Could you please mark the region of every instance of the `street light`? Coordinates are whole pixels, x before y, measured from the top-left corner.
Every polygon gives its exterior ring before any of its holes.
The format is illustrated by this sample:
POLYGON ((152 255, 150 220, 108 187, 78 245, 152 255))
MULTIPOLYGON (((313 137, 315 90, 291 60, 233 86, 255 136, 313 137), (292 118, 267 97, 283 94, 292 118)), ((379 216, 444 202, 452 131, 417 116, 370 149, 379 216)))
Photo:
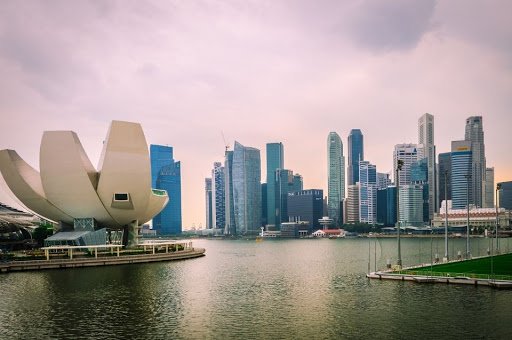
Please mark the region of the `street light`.
POLYGON ((496 189, 496 199, 495 203, 496 211, 496 231, 495 229, 496 235, 496 253, 499 254, 498 232, 499 222, 499 218, 498 197, 498 193, 500 189, 501 191, 501 183, 498 183, 496 189))
POLYGON ((398 258, 397 265, 400 266, 400 270, 402 265, 401 252, 400 232, 401 222, 400 224, 399 200, 399 172, 402 168, 403 164, 403 160, 397 160, 396 175, 395 180, 396 184, 396 188, 397 194, 396 192, 397 220, 397 232, 398 254, 398 258))
POLYGON ((449 261, 448 248, 448 201, 447 188, 448 174, 448 170, 445 170, 445 175, 444 173, 445 179, 444 187, 445 205, 445 257, 447 263, 449 261))
POLYGON ((467 180, 467 189, 466 193, 467 203, 467 228, 466 247, 466 259, 470 259, 470 245, 469 234, 470 230, 469 223, 470 215, 469 217, 470 212, 469 205, 469 183, 472 177, 471 173, 464 176, 467 180))

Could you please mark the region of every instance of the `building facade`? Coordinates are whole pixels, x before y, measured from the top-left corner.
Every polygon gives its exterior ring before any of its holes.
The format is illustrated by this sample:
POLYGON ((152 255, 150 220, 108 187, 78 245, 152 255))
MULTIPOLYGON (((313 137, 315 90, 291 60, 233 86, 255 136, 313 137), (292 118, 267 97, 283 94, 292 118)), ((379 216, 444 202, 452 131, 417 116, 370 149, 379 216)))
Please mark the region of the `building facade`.
POLYGON ((485 203, 485 196, 484 187, 486 179, 486 163, 485 150, 483 126, 483 121, 481 116, 473 116, 466 119, 465 134, 465 140, 471 142, 472 160, 472 166, 471 189, 472 194, 470 203, 474 204, 478 207, 483 207, 485 203))
POLYGON ((224 229, 226 220, 225 215, 225 170, 220 162, 215 162, 212 172, 212 189, 213 227, 215 229, 224 229))
POLYGON ((394 164, 393 174, 395 178, 395 184, 397 183, 401 186, 411 184, 411 167, 413 163, 417 162, 418 158, 418 149, 416 144, 412 144, 399 144, 395 145, 393 156, 393 166, 394 164), (398 174, 398 183, 396 176, 397 163, 398 159, 402 161, 402 167, 398 174))
POLYGON ((291 193, 287 196, 288 202, 288 214, 290 222, 308 222, 309 231, 316 230, 320 227, 319 219, 322 219, 323 201, 323 190, 319 189, 309 189, 291 193))
POLYGON ((359 181, 356 184, 348 186, 348 195, 346 201, 346 220, 345 218, 346 223, 359 223, 359 181))
POLYGON ((367 161, 360 161, 359 164, 359 221, 363 223, 373 224, 377 223, 377 177, 376 166, 367 161))
POLYGON ((500 208, 503 208, 508 210, 512 210, 512 181, 506 181, 508 182, 503 182, 499 183, 499 193, 498 191, 499 197, 499 202, 497 202, 500 208))
POLYGON ((328 165, 328 216, 334 220, 335 225, 338 225, 343 222, 340 220, 341 214, 341 203, 345 195, 345 168, 343 152, 343 145, 340 136, 335 132, 330 132, 327 141, 328 165))
POLYGON ((292 192, 293 186, 293 173, 291 170, 283 169, 277 169, 275 172, 275 191, 276 213, 276 221, 275 226, 278 230, 282 222, 288 222, 288 194, 292 192))
POLYGON ((384 189, 379 189, 377 192, 377 223, 381 224, 387 227, 394 227, 396 223, 397 219, 397 215, 396 208, 397 210, 396 197, 396 186, 389 186, 384 189))
POLYGON ((234 213, 236 228, 236 234, 242 235, 259 233, 261 224, 261 167, 260 152, 257 148, 246 147, 236 141, 233 156, 232 174, 233 178, 233 191, 234 213))
POLYGON ((352 185, 356 184, 359 180, 359 161, 364 160, 364 140, 363 135, 360 129, 352 129, 348 137, 348 167, 347 172, 348 182, 347 180, 348 185, 352 185))
POLYGON ((377 172, 377 188, 378 190, 383 189, 385 189, 392 184, 392 181, 389 173, 381 173, 377 172))
POLYGON ((212 194, 212 179, 210 178, 205 178, 205 196, 206 218, 206 229, 211 229, 213 225, 213 215, 212 194))
POLYGON ((486 176, 484 190, 485 194, 484 199, 484 208, 491 208, 495 206, 495 195, 494 174, 494 167, 490 167, 492 168, 486 168, 486 176))
POLYGON ((427 180, 428 188, 428 214, 429 220, 433 218, 433 215, 436 210, 437 189, 436 180, 436 168, 435 157, 436 149, 434 141, 434 116, 430 114, 426 113, 420 117, 418 121, 418 146, 421 150, 422 158, 427 159, 428 176, 427 180))
POLYGON ((439 199, 438 207, 440 207, 442 201, 447 200, 452 200, 451 193, 451 152, 446 153, 440 153, 438 156, 438 183, 439 183, 438 187, 439 199))
POLYGON ((451 156, 451 187, 452 204, 454 209, 464 209, 469 201, 469 204, 473 204, 473 195, 472 191, 473 189, 472 182, 470 177, 472 173, 472 152, 471 147, 472 143, 468 141, 452 141, 451 145, 452 149, 451 156))
POLYGON ((180 162, 173 159, 173 148, 168 146, 158 145, 150 145, 151 172, 152 178, 152 184, 154 188, 168 191, 169 202, 165 208, 157 215, 153 219, 153 228, 157 233, 165 235, 172 235, 181 234, 182 230, 181 192, 181 166, 180 162))
POLYGON ((284 148, 283 143, 280 142, 276 143, 266 143, 266 169, 267 191, 267 220, 267 224, 272 225, 278 225, 278 212, 277 214, 278 205, 276 201, 275 174, 276 169, 284 169, 284 148))
POLYGON ((418 184, 410 184, 408 185, 400 186, 399 197, 399 203, 400 221, 403 226, 424 226, 423 205, 423 186, 418 184))
POLYGON ((234 151, 226 150, 225 155, 225 163, 224 167, 225 175, 225 220, 226 218, 224 234, 229 235, 236 235, 236 222, 234 212, 233 178, 233 159, 234 151))

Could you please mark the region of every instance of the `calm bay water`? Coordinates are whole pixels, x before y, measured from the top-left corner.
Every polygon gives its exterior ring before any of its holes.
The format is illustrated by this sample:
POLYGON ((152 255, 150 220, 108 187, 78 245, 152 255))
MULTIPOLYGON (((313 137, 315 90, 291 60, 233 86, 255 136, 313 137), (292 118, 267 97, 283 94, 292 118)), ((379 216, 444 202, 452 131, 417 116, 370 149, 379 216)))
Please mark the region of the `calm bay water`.
MULTIPOLYGON (((418 284, 407 282, 369 280, 365 277, 370 256, 372 271, 377 258, 377 267, 383 268, 388 258, 396 263, 396 239, 357 239, 321 240, 267 240, 260 242, 245 240, 194 240, 194 245, 206 248, 206 256, 198 259, 174 262, 95 268, 0 274, 0 338, 10 339, 45 338, 106 338, 249 339, 253 338, 320 339, 367 338, 471 339, 475 338, 512 339, 512 291, 499 291, 484 287, 418 284)), ((443 254, 443 239, 402 239, 404 265, 430 261, 431 252, 443 254)), ((489 246, 489 239, 472 239, 472 254, 483 255, 489 246)), ((454 255, 465 250, 465 239, 450 240, 450 248, 454 255)), ((501 240, 501 250, 512 250, 512 240, 501 240)))

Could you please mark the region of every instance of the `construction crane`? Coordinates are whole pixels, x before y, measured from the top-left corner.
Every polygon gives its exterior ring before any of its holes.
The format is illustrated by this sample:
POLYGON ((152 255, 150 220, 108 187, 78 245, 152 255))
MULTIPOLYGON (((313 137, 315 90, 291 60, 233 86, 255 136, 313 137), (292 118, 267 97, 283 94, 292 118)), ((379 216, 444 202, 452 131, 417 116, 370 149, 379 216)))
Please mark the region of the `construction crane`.
POLYGON ((225 148, 225 152, 227 152, 229 150, 230 146, 231 145, 227 144, 223 131, 221 129, 221 133, 225 148))

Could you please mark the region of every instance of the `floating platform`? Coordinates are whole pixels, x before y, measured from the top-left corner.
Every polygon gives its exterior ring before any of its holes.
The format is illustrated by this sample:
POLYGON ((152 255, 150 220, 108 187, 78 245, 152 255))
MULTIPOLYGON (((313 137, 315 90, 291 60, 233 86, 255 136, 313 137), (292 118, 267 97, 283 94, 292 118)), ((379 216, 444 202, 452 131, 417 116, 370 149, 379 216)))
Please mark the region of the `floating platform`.
POLYGON ((86 257, 64 258, 44 260, 34 260, 12 261, 0 263, 0 273, 21 271, 73 268, 119 265, 168 261, 190 259, 205 256, 205 248, 190 248, 188 249, 173 252, 163 253, 128 255, 114 256, 86 257))

